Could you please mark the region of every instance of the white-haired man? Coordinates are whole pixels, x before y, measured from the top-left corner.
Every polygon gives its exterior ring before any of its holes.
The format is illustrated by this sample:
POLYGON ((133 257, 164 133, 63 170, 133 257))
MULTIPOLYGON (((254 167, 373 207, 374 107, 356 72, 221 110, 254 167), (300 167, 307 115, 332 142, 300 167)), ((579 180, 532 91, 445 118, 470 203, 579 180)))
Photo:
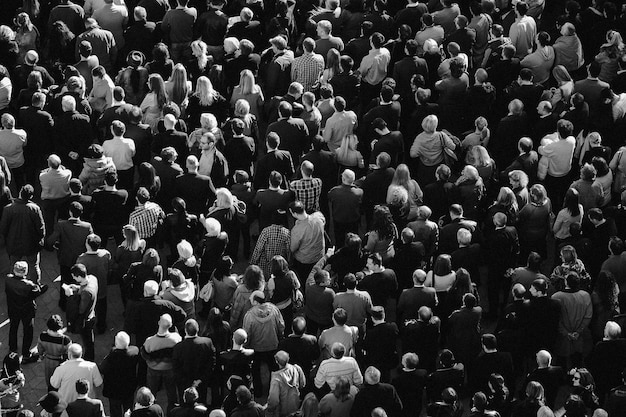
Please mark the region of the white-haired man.
POLYGON ((68 404, 79 398, 75 388, 76 381, 80 379, 86 379, 90 384, 89 397, 95 398, 94 388, 100 386, 103 381, 97 365, 93 362, 82 359, 83 351, 81 345, 74 343, 68 347, 68 360, 57 367, 50 379, 50 384, 57 389, 62 400, 68 404))
POLYGON ((133 396, 138 384, 137 371, 137 367, 139 355, 139 349, 135 346, 130 345, 130 337, 125 331, 121 331, 116 334, 114 341, 114 347, 104 359, 99 367, 104 379, 103 395, 109 399, 109 404, 111 417, 122 417, 125 411, 131 408, 133 404, 133 396))

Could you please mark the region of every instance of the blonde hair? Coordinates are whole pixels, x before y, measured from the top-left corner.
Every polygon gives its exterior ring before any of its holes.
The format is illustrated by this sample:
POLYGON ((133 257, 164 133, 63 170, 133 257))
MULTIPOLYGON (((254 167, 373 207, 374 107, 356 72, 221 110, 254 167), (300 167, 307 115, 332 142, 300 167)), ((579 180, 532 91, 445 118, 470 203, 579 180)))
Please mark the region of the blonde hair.
POLYGON ((234 199, 232 193, 226 188, 218 188, 216 191, 216 195, 215 206, 219 208, 232 208, 234 204, 234 199))
POLYGON ((245 95, 249 95, 258 92, 254 75, 250 70, 247 69, 240 72, 240 79, 239 86, 241 90, 241 94, 245 95))
POLYGON ((235 103, 234 109, 234 113, 235 117, 242 119, 244 123, 249 124, 251 120, 252 116, 250 113, 250 106, 249 102, 245 99, 238 99, 235 103))
POLYGON ((433 133, 436 131, 438 124, 438 117, 434 115, 427 115, 423 120, 421 124, 422 127, 425 132, 429 133, 433 133))
POLYGON ((480 145, 475 145, 472 149, 474 164, 472 164, 476 167, 483 167, 488 166, 492 163, 492 159, 489 154, 486 148, 480 145))
POLYGON ((218 92, 214 90, 213 86, 209 78, 205 76, 202 76, 197 79, 196 85, 196 89, 194 94, 198 97, 199 101, 202 106, 211 106, 218 97, 218 92))
POLYGON ((188 96, 190 92, 190 90, 187 79, 187 70, 183 65, 179 63, 174 66, 172 74, 170 80, 172 83, 171 97, 170 98, 173 102, 180 106, 184 103, 188 96))
POLYGON ((356 151, 358 143, 358 139, 357 135, 353 134, 348 134, 343 137, 340 147, 335 150, 339 160, 344 161, 348 159, 348 155, 352 152, 356 151))
POLYGON ((200 117, 200 123, 202 128, 209 131, 213 131, 216 127, 217 129, 218 123, 216 117, 211 113, 202 113, 200 117))
POLYGON ((124 240, 120 246, 127 250, 131 251, 135 251, 140 249, 141 245, 141 241, 137 230, 135 226, 128 224, 123 227, 124 235, 124 240))
POLYGON ((192 54, 197 58, 198 68, 203 72, 209 61, 207 53, 207 44, 201 40, 196 40, 191 43, 192 54))
POLYGON ((496 202, 500 204, 505 207, 512 207, 516 212, 518 208, 516 196, 513 191, 508 187, 501 187, 499 192, 497 198, 496 202))

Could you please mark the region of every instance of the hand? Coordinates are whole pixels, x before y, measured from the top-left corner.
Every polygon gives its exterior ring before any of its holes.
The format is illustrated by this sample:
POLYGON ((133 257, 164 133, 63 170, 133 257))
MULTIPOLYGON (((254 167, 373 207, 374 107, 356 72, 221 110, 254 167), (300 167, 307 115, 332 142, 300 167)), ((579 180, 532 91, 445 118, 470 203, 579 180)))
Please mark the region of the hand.
POLYGON ((378 141, 379 140, 375 139, 371 142, 371 148, 373 149, 376 144, 378 141))
POLYGON ((329 257, 333 256, 335 252, 335 247, 333 246, 334 247, 329 247, 326 252, 326 256, 329 257))
POLYGON ((195 379, 197 380, 194 380, 192 385, 195 387, 199 386, 202 382, 203 381, 199 379, 195 379))
POLYGON ((77 160, 79 155, 77 155, 79 154, 73 151, 72 151, 70 152, 69 152, 68 156, 73 160, 77 160))

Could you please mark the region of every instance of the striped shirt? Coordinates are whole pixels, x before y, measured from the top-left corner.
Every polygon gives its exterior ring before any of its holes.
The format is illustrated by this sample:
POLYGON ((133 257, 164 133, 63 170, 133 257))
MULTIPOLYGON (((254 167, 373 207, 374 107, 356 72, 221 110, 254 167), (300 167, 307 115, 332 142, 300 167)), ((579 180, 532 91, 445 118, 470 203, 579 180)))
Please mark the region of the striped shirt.
POLYGON ((152 237, 156 232, 158 226, 161 220, 165 219, 165 214, 158 204, 151 202, 147 202, 143 205, 139 206, 130 214, 129 223, 137 228, 140 239, 144 239, 152 237))
POLYGON ((363 377, 355 359, 351 357, 344 357, 340 359, 332 358, 323 361, 320 365, 314 380, 316 386, 319 390, 326 382, 331 390, 334 390, 338 378, 343 376, 347 377, 352 385, 359 385, 363 383, 363 377))
POLYGON ((293 82, 300 82, 303 86, 305 92, 310 91, 313 85, 319 78, 324 68, 324 59, 320 54, 312 53, 305 53, 299 57, 295 58, 291 67, 291 78, 293 82))

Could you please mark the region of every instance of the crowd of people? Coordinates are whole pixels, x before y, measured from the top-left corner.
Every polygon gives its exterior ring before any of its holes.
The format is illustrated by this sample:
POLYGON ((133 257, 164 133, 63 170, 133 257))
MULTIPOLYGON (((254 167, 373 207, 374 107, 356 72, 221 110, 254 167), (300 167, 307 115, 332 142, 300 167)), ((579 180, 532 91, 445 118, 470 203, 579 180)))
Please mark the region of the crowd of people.
POLYGON ((480 1, 358 0, 3 0, 0 22, 0 230, 12 268, 5 280, 10 352, 0 373, 0 404, 4 415, 70 417, 105 416, 105 407, 94 391, 100 384, 111 416, 312 417, 464 417, 626 417, 626 235, 626 164, 624 140, 626 113, 626 15, 622 4, 603 0, 484 0, 480 1), (109 354, 96 358, 96 334, 106 334, 109 302, 124 305, 124 329, 117 329, 109 354), (49 392, 35 404, 25 404, 19 394, 28 384, 22 366, 43 366, 49 392), (57 251, 61 284, 41 280, 41 250, 57 251), (38 317, 36 300, 51 287, 58 287, 60 314, 38 317), (46 320, 46 330, 35 339, 34 320, 46 320), (154 402, 160 390, 165 390, 167 403, 154 402))

